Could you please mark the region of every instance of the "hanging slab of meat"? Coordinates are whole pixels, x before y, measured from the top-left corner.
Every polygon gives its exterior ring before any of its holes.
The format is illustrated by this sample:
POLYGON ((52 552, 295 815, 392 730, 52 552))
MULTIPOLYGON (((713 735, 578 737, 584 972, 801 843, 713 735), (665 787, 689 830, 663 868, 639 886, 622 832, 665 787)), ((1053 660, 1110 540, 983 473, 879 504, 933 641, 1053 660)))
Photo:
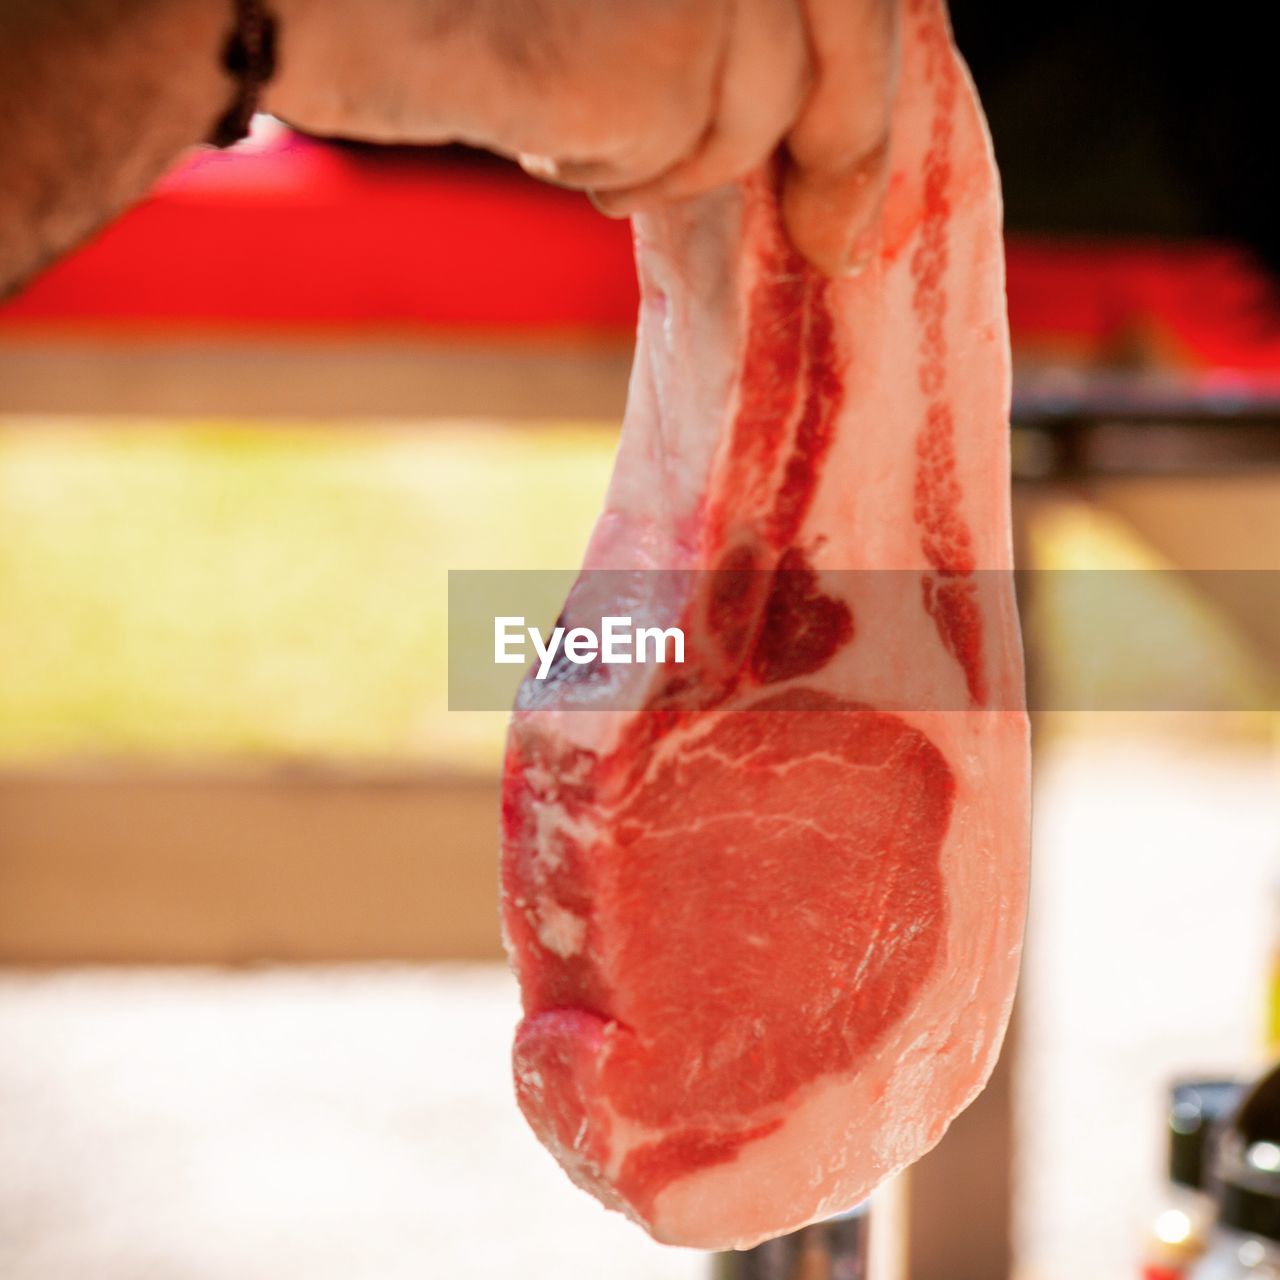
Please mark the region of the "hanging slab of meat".
POLYGON ((503 921, 525 1008, 513 1053, 518 1101, 534 1130, 577 1183, 666 1242, 708 1248, 744 1247, 848 1207, 930 1148, 984 1084, 998 1051, 1014 990, 1027 884, 1028 747, 1011 568, 1007 443, 1009 377, 997 184, 984 123, 938 2, 907 3, 888 192, 874 261, 856 278, 828 282, 805 267, 780 234, 772 174, 636 223, 643 300, 635 365, 617 467, 582 575, 565 608, 566 626, 613 610, 684 626, 690 649, 683 666, 569 667, 523 685, 510 731, 504 781, 503 921))

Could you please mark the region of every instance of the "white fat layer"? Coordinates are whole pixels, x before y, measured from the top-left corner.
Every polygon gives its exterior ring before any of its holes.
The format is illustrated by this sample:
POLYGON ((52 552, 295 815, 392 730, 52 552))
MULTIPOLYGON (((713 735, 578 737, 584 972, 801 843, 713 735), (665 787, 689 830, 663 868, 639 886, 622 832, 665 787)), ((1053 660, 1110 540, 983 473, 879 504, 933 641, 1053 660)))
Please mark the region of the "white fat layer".
POLYGON ((587 925, 584 919, 550 898, 542 897, 538 903, 536 932, 540 943, 544 948, 563 959, 569 959, 581 952, 585 940, 587 925))

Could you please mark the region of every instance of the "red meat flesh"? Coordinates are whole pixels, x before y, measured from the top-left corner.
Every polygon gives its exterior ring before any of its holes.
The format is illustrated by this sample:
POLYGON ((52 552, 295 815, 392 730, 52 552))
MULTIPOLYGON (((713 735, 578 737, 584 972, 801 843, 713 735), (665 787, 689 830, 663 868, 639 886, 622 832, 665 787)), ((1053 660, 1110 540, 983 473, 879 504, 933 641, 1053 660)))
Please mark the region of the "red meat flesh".
POLYGON ((930 1148, 983 1085, 999 1049, 1016 975, 1026 892, 1027 736, 1011 568, 1007 450, 1008 368, 997 184, 983 121, 938 0, 907 0, 889 184, 875 257, 858 277, 828 282, 803 265, 780 232, 773 173, 637 222, 637 254, 643 297, 635 367, 614 481, 563 621, 598 619, 603 569, 633 571, 635 600, 686 629, 688 662, 598 670, 594 709, 582 710, 582 682, 526 680, 510 730, 504 788, 503 921, 525 1008, 514 1049, 517 1098, 532 1127, 576 1182, 668 1243, 740 1248, 848 1207, 930 1148))

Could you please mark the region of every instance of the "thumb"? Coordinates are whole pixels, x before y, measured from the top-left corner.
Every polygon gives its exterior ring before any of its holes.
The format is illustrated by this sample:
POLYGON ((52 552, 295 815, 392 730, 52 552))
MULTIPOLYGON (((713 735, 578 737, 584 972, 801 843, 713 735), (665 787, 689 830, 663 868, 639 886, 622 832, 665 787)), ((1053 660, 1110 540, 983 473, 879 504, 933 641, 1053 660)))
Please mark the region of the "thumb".
POLYGON ((782 192, 782 214, 786 230, 800 253, 827 275, 855 273, 870 254, 888 175, 889 125, 898 67, 897 0, 804 0, 816 74, 814 86, 788 137, 782 192))
POLYGON ((877 225, 888 177, 888 140, 887 136, 869 152, 841 167, 803 167, 792 158, 787 159, 782 188, 782 215, 787 234, 802 256, 829 277, 857 274, 873 252, 877 225))

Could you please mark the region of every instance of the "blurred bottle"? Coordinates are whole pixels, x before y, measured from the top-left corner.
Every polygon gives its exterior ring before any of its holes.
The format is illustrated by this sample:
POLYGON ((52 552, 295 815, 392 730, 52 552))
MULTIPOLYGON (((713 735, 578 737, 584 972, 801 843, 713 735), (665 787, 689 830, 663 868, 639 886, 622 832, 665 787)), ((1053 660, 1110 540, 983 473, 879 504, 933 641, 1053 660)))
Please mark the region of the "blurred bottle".
POLYGON ((1192 1266, 1205 1254, 1214 1215, 1214 1204, 1208 1189, 1209 1170, 1209 1138, 1214 1125, 1226 1115, 1238 1100, 1242 1089, 1238 1082, 1219 1080, 1188 1080, 1175 1083, 1170 1090, 1168 1113, 1168 1184, 1164 1201, 1153 1222, 1144 1253, 1142 1280, 1185 1280, 1192 1266))
POLYGON ((849 1212, 764 1243, 747 1251, 715 1254, 712 1271, 713 1280, 868 1280, 870 1216, 868 1204, 864 1202, 849 1212))
POLYGON ((1208 1252, 1191 1271, 1191 1280, 1280 1280, 1280 1067, 1275 1067, 1249 1090, 1215 1142, 1212 1160, 1217 1217, 1208 1252))

